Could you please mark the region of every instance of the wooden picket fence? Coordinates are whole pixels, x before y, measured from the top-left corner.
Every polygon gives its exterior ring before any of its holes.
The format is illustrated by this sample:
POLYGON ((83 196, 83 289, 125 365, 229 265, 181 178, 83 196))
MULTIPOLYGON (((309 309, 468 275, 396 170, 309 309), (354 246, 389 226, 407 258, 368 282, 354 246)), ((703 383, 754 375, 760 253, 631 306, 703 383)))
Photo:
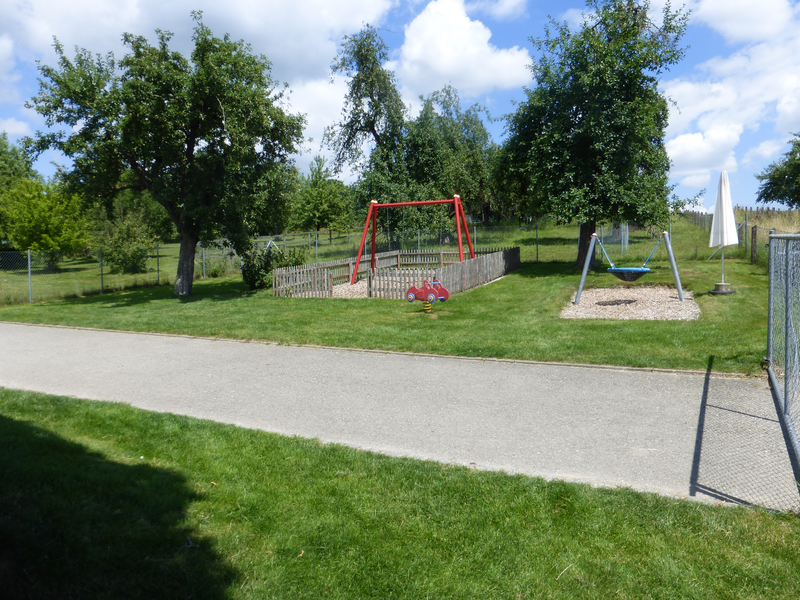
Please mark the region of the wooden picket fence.
MULTIPOLYGON (((376 254, 376 271, 370 275, 371 256, 367 254, 360 262, 357 279, 369 278, 369 295, 373 297, 402 299, 410 285, 421 286, 424 279, 432 280, 436 276, 444 283, 443 277, 450 279, 455 286, 451 293, 475 287, 519 267, 519 249, 484 248, 476 251, 476 259, 461 262, 458 251, 421 250, 395 251, 376 254), (513 259, 502 258, 508 254, 516 257, 516 264, 513 259), (492 275, 504 269, 500 275, 492 275), (491 259, 486 257, 498 255, 491 259)), ((273 270, 273 294, 277 296, 296 297, 330 297, 334 286, 351 281, 356 259, 351 258, 312 265, 304 265, 273 270)))
POLYGON ((403 299, 407 290, 412 286, 421 287, 424 280, 432 281, 437 279, 453 294, 477 287, 520 268, 520 248, 516 247, 507 249, 498 250, 478 256, 474 259, 458 262, 439 268, 404 269, 388 268, 377 270, 368 276, 368 296, 377 298, 403 299))

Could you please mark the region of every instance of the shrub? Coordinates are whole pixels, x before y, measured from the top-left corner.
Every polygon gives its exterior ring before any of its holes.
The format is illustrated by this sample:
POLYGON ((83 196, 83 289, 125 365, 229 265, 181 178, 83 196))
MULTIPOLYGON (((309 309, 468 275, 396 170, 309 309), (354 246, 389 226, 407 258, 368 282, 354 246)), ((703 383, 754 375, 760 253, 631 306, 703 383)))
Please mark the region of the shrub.
POLYGON ((110 225, 101 237, 104 263, 108 265, 112 273, 127 273, 132 274, 143 273, 147 272, 147 259, 155 244, 155 240, 148 227, 133 215, 127 215, 122 220, 110 225))
POLYGON ((272 269, 302 265, 305 261, 305 249, 294 248, 284 254, 272 247, 267 248, 257 248, 242 256, 242 276, 245 283, 251 290, 269 288, 272 284, 272 269))

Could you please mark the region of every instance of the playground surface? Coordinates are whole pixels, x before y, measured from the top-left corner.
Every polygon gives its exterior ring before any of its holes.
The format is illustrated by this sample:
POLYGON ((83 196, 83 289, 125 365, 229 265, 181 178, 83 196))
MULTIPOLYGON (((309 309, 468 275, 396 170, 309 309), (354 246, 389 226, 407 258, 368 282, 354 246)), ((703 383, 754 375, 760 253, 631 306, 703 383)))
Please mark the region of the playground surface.
POLYGON ((0 386, 89 399, 122 402, 147 410, 175 413, 289 435, 296 435, 384 453, 608 487, 629 487, 636 490, 713 502, 749 503, 780 510, 800 510, 796 476, 766 378, 743 378, 696 372, 650 371, 610 367, 520 362, 311 347, 8 323, 0 323, 5 358, 0 365, 0 386))

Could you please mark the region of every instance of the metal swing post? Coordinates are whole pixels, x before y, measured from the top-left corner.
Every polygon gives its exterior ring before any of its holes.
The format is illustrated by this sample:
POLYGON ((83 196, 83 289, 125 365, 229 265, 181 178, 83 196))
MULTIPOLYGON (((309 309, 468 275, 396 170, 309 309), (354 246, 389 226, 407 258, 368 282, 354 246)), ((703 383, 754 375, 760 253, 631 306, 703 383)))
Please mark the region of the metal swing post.
POLYGON ((373 273, 375 269, 376 255, 376 241, 377 219, 377 201, 372 212, 372 233, 371 256, 371 270, 373 273))
POLYGON ((457 236, 459 253, 460 261, 463 262, 464 260, 463 250, 462 235, 462 225, 460 211, 460 202, 458 196, 454 196, 453 202, 455 211, 456 223, 457 236))
POLYGON ((573 304, 578 306, 580 299, 585 283, 591 260, 598 237, 596 233, 593 233, 591 237, 590 243, 582 273, 578 290, 573 304))
POLYGON ((351 285, 355 284, 360 264, 361 257, 365 246, 367 233, 369 228, 369 226, 377 201, 374 200, 370 203, 359 249, 351 278, 351 285))
POLYGON ((669 233, 665 230, 662 235, 665 242, 676 287, 681 302, 684 302, 684 297, 681 283, 674 255, 671 244, 669 233))
MULTIPOLYGON (((460 196, 456 195, 454 197, 454 201, 457 201, 463 222, 464 231, 466 235, 467 242, 470 253, 470 258, 473 259, 475 258, 475 254, 473 244, 470 235, 465 213, 463 207, 460 196)), ((463 251, 461 260, 463 261, 463 251)))

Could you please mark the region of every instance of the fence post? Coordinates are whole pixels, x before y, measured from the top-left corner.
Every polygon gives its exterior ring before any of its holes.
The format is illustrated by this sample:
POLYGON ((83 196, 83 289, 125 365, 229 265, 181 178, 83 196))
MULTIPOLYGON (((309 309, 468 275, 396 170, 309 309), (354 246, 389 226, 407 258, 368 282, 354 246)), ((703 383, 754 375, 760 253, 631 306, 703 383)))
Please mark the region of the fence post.
MULTIPOLYGON (((775 274, 775 264, 777 240, 770 239, 768 249, 768 272, 769 276, 768 285, 768 329, 767 352, 767 364, 772 369, 774 337, 774 314, 775 292, 774 288, 775 274)), ((755 230, 757 226, 752 227, 755 230)))
POLYGON ((157 242, 156 247, 157 271, 157 285, 160 285, 160 266, 159 249, 159 245, 157 242))
POLYGON ((755 225, 752 227, 751 244, 750 250, 751 254, 751 264, 755 264, 757 260, 757 230, 759 226, 755 225))
POLYGON ((745 211, 745 216, 744 237, 744 241, 745 255, 747 255, 748 246, 747 233, 749 231, 748 220, 748 213, 749 212, 745 211))
POLYGON ((28 273, 29 295, 29 303, 32 303, 32 274, 31 255, 31 251, 29 248, 27 252, 28 273))
POLYGON ((784 399, 783 413, 787 413, 788 406, 791 388, 792 375, 789 369, 789 362, 791 343, 791 329, 790 325, 792 316, 791 311, 792 302, 791 291, 791 263, 790 240, 785 240, 785 278, 784 301, 785 306, 784 325, 785 332, 784 353, 784 399))
POLYGON ((103 250, 101 246, 99 249, 99 256, 100 274, 101 292, 99 293, 103 294, 104 292, 103 266, 103 250))

